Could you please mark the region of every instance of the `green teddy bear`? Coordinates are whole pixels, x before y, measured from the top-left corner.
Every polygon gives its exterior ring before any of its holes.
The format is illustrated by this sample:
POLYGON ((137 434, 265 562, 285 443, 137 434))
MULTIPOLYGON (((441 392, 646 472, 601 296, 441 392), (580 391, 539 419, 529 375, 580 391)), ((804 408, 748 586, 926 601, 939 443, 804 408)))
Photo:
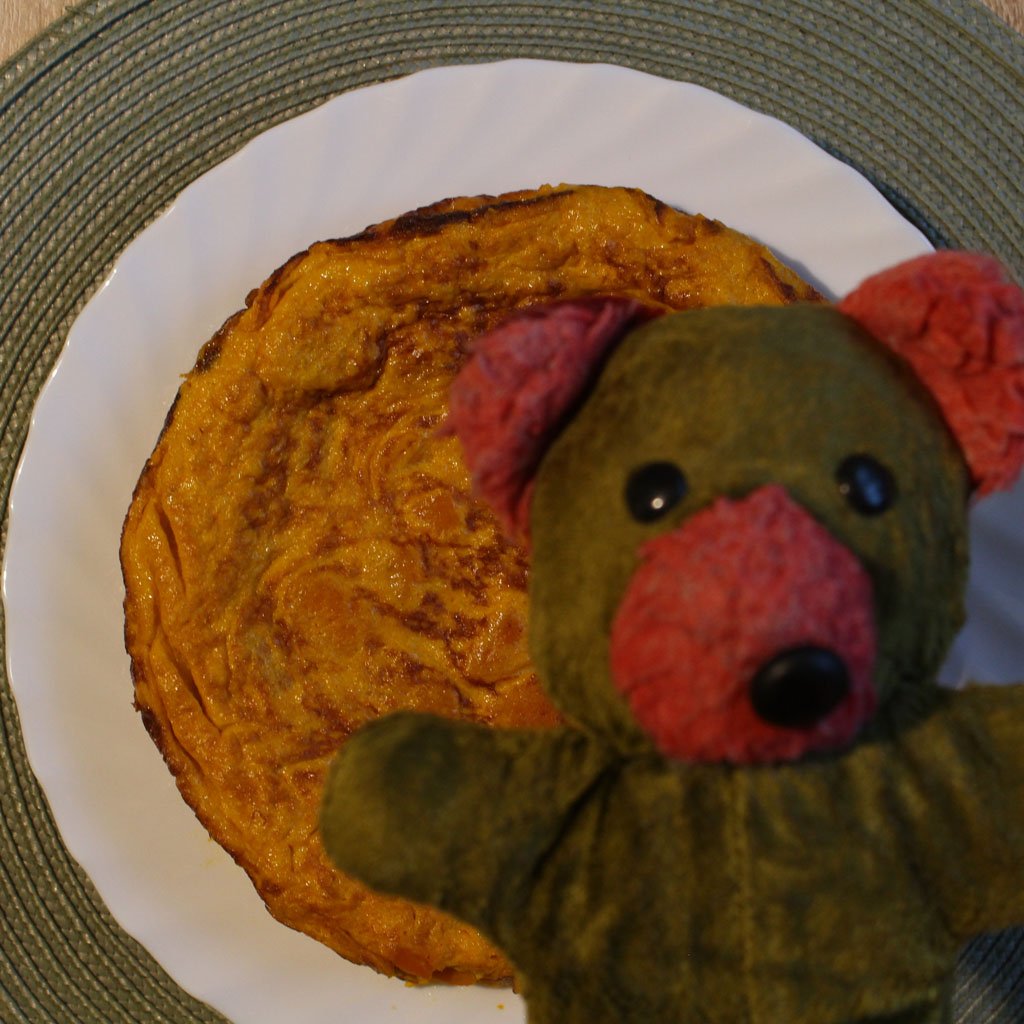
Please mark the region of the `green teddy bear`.
POLYGON ((1024 922, 1024 686, 939 688, 935 678, 963 617, 969 500, 1011 485, 1024 464, 1024 296, 988 257, 945 251, 921 257, 869 279, 839 304, 695 311, 661 315, 616 297, 530 308, 483 338, 453 387, 450 418, 480 493, 532 548, 530 649, 543 684, 568 723, 557 729, 502 731, 406 712, 377 720, 348 741, 332 764, 320 822, 326 849, 338 867, 380 890, 439 907, 481 929, 515 964, 531 1024, 936 1024, 950 1020, 948 999, 957 952, 971 935, 1024 922))

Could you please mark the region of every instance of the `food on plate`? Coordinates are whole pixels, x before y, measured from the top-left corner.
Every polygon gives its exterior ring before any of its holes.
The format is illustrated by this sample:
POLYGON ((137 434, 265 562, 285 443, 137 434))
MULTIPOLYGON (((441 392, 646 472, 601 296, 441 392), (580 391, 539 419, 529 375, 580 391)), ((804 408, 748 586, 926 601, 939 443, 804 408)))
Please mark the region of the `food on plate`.
POLYGON ((934 252, 888 269, 860 284, 836 306, 722 307, 670 313, 616 295, 547 303, 516 312, 482 338, 452 386, 448 419, 481 495, 531 551, 530 641, 538 676, 566 723, 552 729, 498 729, 407 710, 371 721, 341 747, 328 776, 321 819, 326 850, 339 867, 381 891, 423 901, 478 927, 510 955, 532 1024, 938 1024, 950 1021, 954 971, 961 948, 975 935, 1024 923, 1024 684, 939 687, 936 675, 963 620, 970 504, 1014 485, 1024 467, 1024 294, 995 259, 974 253, 934 252))
POLYGON ((374 226, 351 238, 316 243, 275 271, 203 347, 181 387, 128 510, 120 549, 125 583, 125 632, 138 710, 185 798, 213 837, 243 866, 273 915, 355 961, 410 980, 503 983, 512 975, 508 960, 475 930, 433 909, 376 893, 334 870, 316 831, 319 802, 329 759, 356 729, 390 711, 409 709, 487 725, 550 728, 561 720, 538 684, 526 647, 528 556, 474 493, 457 438, 444 434, 449 386, 480 335, 512 311, 547 300, 610 293, 668 310, 718 305, 817 302, 821 296, 762 246, 713 220, 684 214, 635 189, 561 186, 501 195, 449 199, 374 226))

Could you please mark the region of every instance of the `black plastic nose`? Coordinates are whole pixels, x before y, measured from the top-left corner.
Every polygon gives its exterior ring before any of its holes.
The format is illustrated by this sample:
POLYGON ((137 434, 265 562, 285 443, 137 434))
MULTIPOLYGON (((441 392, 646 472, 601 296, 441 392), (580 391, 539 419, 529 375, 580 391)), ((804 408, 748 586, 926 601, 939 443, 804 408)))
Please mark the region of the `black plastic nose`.
POLYGON ((751 698, 756 713, 765 721, 781 727, 803 729, 812 727, 834 710, 848 693, 850 686, 849 676, 843 660, 831 650, 816 646, 804 646, 785 651, 774 657, 759 669, 751 684, 751 698))

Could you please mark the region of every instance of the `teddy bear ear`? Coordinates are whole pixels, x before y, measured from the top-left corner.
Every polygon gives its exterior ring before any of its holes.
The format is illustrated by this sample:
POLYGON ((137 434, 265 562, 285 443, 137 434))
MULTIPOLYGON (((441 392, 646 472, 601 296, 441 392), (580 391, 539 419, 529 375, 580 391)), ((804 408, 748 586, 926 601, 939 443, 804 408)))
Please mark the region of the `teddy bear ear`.
POLYGON ((632 328, 660 312, 633 300, 611 296, 537 304, 518 312, 478 339, 470 359, 459 373, 451 386, 449 412, 443 432, 459 436, 476 493, 494 508, 504 528, 515 538, 528 542, 529 508, 534 474, 544 452, 596 378, 614 344, 632 328))
POLYGON ((1012 485, 1024 466, 1024 292, 1010 281, 1006 271, 995 258, 982 254, 948 250, 917 257, 870 277, 837 304, 840 309, 909 363, 937 401, 944 418, 963 451, 978 497, 1012 485))

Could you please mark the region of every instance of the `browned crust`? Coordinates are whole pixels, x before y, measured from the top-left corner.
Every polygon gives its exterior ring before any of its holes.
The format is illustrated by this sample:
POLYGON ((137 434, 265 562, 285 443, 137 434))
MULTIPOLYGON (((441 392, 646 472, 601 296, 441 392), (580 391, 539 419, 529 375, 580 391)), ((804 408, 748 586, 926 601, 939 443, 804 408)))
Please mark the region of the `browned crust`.
POLYGON ((368 717, 404 704, 496 725, 545 725, 558 721, 524 658, 526 556, 505 541, 488 511, 473 501, 455 442, 437 439, 447 385, 478 334, 512 308, 541 299, 611 290, 675 308, 723 302, 820 301, 820 296, 762 248, 716 222, 680 213, 637 190, 563 186, 500 195, 450 198, 370 227, 351 237, 317 243, 283 263, 201 349, 168 414, 153 454, 140 475, 121 535, 127 643, 139 716, 202 824, 249 874, 272 914, 357 962, 415 981, 507 983, 509 963, 473 932, 430 910, 372 895, 328 866, 314 828, 319 786, 330 753, 368 717), (367 568, 383 557, 385 566, 376 576, 367 568))

